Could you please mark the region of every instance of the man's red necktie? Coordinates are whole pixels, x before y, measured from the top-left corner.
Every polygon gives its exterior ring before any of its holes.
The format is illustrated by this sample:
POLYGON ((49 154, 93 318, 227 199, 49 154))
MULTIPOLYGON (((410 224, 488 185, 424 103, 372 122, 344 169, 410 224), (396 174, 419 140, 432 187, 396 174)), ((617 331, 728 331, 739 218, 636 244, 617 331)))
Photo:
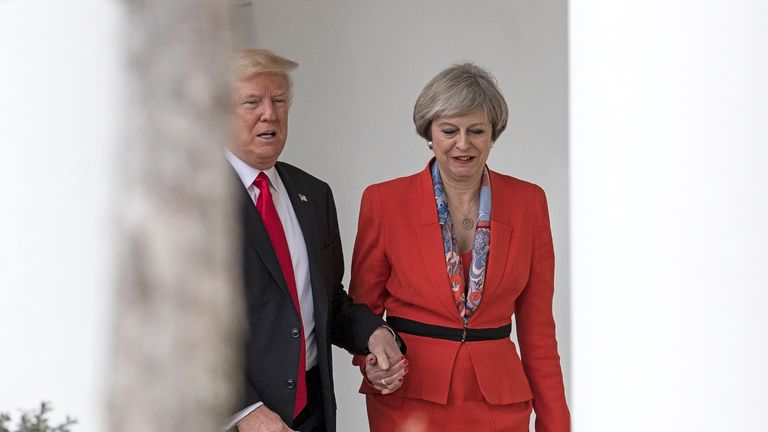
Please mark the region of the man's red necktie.
POLYGON ((254 185, 260 192, 256 202, 256 206, 262 218, 278 260, 296 310, 299 317, 300 345, 300 353, 299 368, 297 376, 296 395, 294 410, 294 418, 300 413, 305 406, 307 401, 306 376, 306 350, 302 316, 291 258, 290 252, 283 227, 272 199, 272 195, 269 186, 269 179, 265 173, 261 172, 254 181, 254 185))

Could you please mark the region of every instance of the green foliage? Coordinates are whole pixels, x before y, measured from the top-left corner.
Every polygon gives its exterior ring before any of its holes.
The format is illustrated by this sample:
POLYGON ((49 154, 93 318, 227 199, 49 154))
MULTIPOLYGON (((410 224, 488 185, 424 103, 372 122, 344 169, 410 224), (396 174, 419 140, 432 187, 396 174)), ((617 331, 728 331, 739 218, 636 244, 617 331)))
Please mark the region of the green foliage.
POLYGON ((42 402, 38 411, 22 411, 22 412, 14 429, 9 429, 9 425, 12 421, 11 416, 6 413, 0 413, 0 432, 71 432, 70 426, 74 425, 78 421, 67 416, 65 421, 55 426, 49 423, 48 414, 53 410, 48 403, 42 402))

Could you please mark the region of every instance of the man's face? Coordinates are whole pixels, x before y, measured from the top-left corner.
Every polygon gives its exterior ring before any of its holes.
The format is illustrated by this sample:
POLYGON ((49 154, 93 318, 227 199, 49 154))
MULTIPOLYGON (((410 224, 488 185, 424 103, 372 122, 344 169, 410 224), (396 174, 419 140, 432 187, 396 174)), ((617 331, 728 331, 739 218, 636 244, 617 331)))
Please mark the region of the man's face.
POLYGON ((289 84, 286 76, 281 73, 266 72, 258 73, 251 77, 236 84, 234 89, 235 113, 233 120, 234 126, 234 135, 230 148, 235 155, 249 165, 255 168, 264 170, 270 168, 275 164, 284 147, 287 138, 288 114, 290 103, 289 84))

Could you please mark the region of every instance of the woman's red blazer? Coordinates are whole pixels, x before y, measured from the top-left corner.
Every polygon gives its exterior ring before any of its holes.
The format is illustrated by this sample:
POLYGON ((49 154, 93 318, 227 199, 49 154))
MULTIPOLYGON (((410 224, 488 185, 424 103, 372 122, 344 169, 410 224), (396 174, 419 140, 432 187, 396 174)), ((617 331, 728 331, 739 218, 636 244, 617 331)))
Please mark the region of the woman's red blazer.
MULTIPOLYGON (((509 404, 532 399, 536 416, 536 430, 540 432, 569 431, 570 417, 566 402, 552 310, 554 282, 554 254, 546 198, 542 189, 536 185, 490 171, 492 200, 489 260, 481 304, 469 321, 469 328, 494 328, 509 324, 514 313, 521 356, 510 339, 464 343, 471 356, 479 386, 487 402, 493 404, 509 404)), ((401 317, 435 325, 459 328, 463 326, 450 291, 430 172, 428 167, 417 174, 369 186, 363 194, 353 258, 349 293, 355 301, 367 304, 375 313, 401 317)), ((408 348, 409 372, 400 391, 402 396, 446 404, 453 365, 461 342, 400 334, 408 348)), ((360 392, 376 394, 380 393, 364 380, 360 392)))

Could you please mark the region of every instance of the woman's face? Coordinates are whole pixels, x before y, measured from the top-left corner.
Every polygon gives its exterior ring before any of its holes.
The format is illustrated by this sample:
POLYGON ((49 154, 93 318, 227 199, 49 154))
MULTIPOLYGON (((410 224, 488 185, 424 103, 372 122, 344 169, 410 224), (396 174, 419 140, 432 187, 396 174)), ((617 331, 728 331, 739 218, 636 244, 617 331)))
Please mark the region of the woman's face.
POLYGON ((454 117, 438 117, 433 120, 431 126, 432 148, 442 175, 455 183, 470 183, 476 181, 481 175, 489 154, 492 144, 492 127, 483 109, 479 107, 466 115, 454 117))

